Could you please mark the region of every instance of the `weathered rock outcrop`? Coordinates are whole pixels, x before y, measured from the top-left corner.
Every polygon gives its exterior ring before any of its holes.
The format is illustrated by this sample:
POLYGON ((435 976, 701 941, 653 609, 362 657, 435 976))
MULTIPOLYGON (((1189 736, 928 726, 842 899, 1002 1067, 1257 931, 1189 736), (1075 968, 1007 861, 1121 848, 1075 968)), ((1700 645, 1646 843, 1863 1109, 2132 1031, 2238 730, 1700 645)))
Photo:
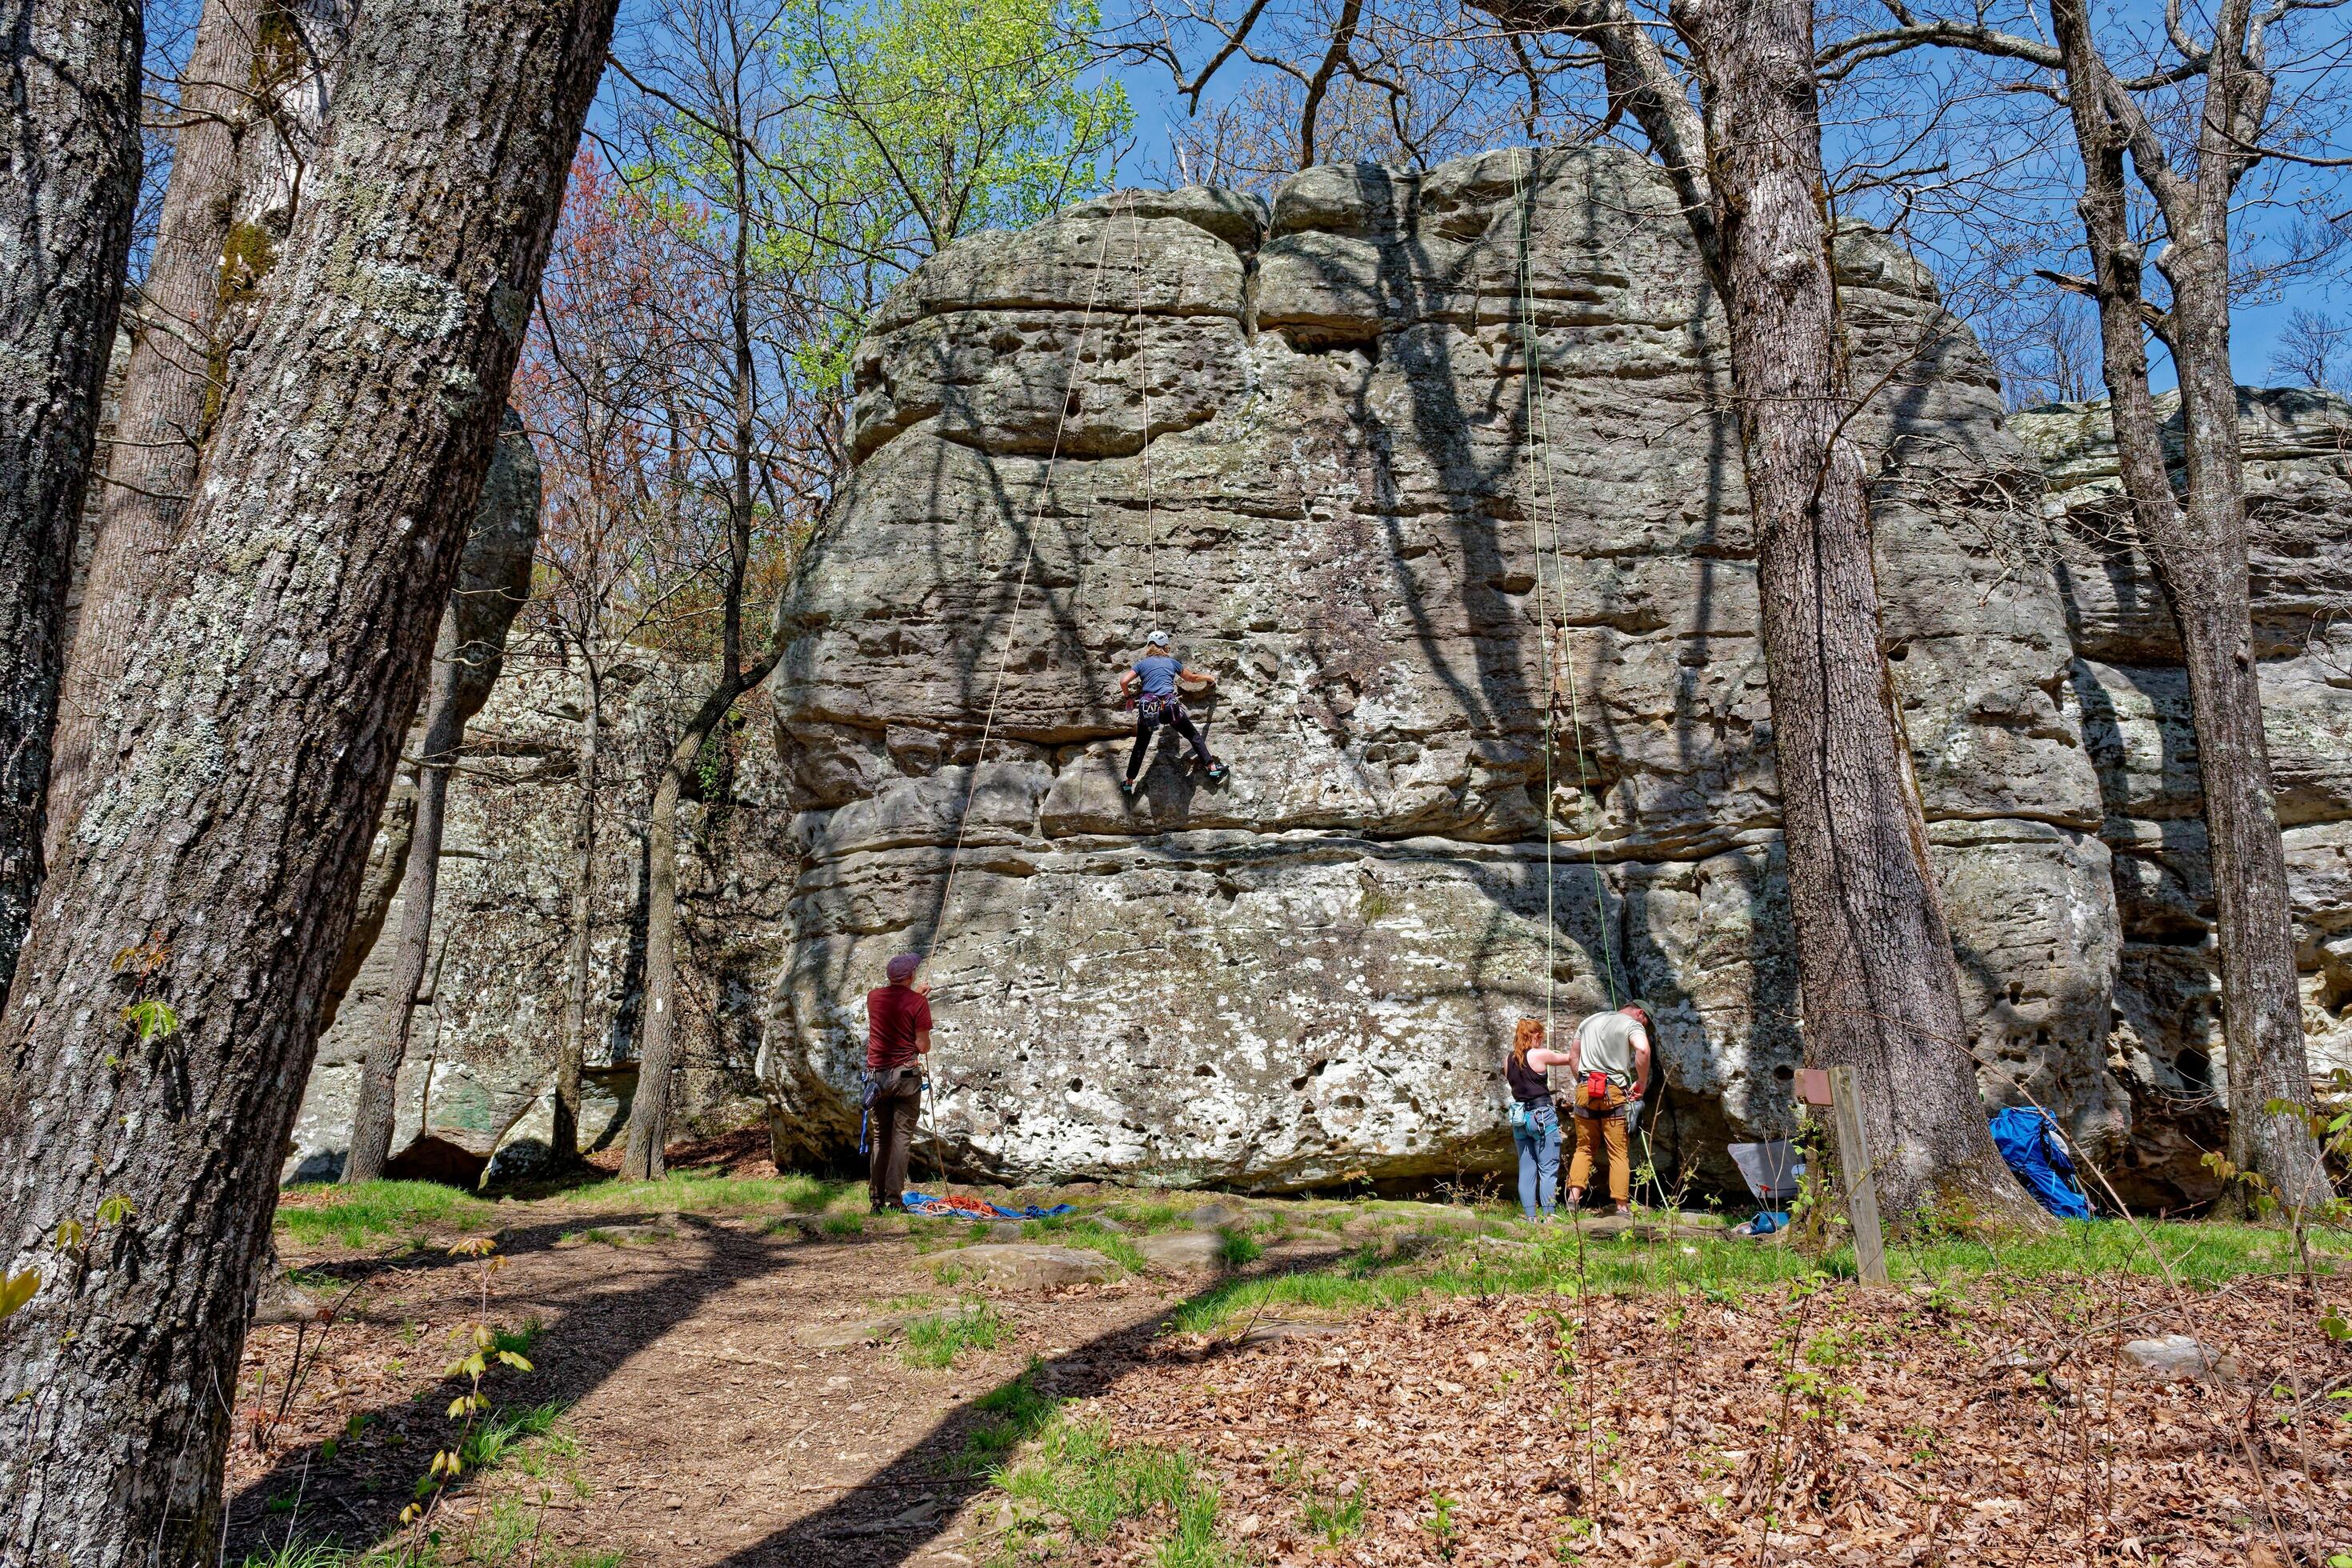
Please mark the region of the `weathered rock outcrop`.
MULTIPOLYGON (((1006 1176, 1114 1173, 1271 1186, 1490 1167, 1503 1156, 1496 1058, 1517 1015, 1579 1012, 1634 993, 1654 1004, 1669 1085, 1656 1119, 1661 1161, 1723 1178, 1722 1138, 1785 1130, 1799 1007, 1779 888, 1776 810, 1749 543, 1717 310, 1665 181, 1630 154, 1590 151, 1480 156, 1417 175, 1367 166, 1310 170, 1263 208, 1222 193, 1121 194, 1021 234, 978 236, 929 263, 892 298, 859 355, 856 472, 803 574, 775 699, 805 862, 764 1048, 780 1150, 830 1152, 854 1136, 863 994, 891 951, 928 948, 940 1022, 940 1122, 956 1158, 1006 1176), (1223 679, 1204 716, 1234 777, 1213 788, 1164 753, 1132 805, 1116 788, 1127 742, 1112 680, 1156 623, 1223 679), (1545 742, 1546 658, 1558 669, 1558 731, 1545 742), (1529 327, 1542 381, 1530 429, 1529 327)), ((1992 369, 1918 266, 1879 236, 1844 234, 1838 260, 1874 446, 1887 623, 1989 1096, 2041 1100, 2110 1154, 2129 1148, 2142 1109, 2109 1046, 2121 944, 2103 773, 2075 712, 2079 666, 2036 461, 2005 426, 1992 369)))
MULTIPOLYGON (((1598 151, 1475 158, 1417 176, 1370 168, 1313 170, 1265 205, 1216 192, 1128 193, 953 247, 892 297, 859 355, 854 472, 787 605, 793 647, 770 691, 746 702, 722 789, 687 815, 688 1104, 723 1119, 757 1068, 784 1159, 837 1159, 855 1144, 864 994, 896 951, 932 951, 943 1136, 967 1172, 1282 1185, 1492 1170, 1507 1158, 1495 1064, 1513 1018, 1553 1005, 1562 1018, 1632 993, 1656 1005, 1668 1081, 1655 1120, 1660 1165, 1728 1184, 1723 1141, 1786 1128, 1798 1026, 1746 510, 1717 314, 1667 187, 1636 158, 1598 151), (1165 749, 1132 804, 1117 791, 1129 740, 1112 682, 1156 624, 1223 679, 1198 711, 1234 776, 1211 787, 1165 749), (1550 745, 1543 723, 1548 655, 1559 697, 1550 745), (1530 430, 1528 322, 1543 374, 1530 430)), ((1987 1096, 2057 1109, 2137 1202, 2173 1203, 2206 1189, 2220 1074, 2193 742, 2161 597, 2119 518, 2102 408, 2002 416, 1991 368, 1915 263, 1874 234, 1852 231, 1839 256, 1862 384, 1885 384, 1860 425, 1885 459, 1876 494, 1888 645, 1916 756, 1987 1096)), ((569 677, 539 650, 512 662, 455 785, 430 1009, 402 1089, 401 1142, 462 1169, 543 1135, 562 996, 577 715, 569 677)), ((2352 1056, 2352 411, 2315 394, 2247 394, 2255 595, 2317 1064, 2352 1056)), ((594 1135, 630 1089, 641 921, 641 841, 612 834, 599 859, 594 1135)), ((647 775, 693 686, 650 659, 633 676, 604 810, 640 830, 647 775)), ((330 1169, 349 1112, 327 1109, 369 1027, 367 975, 323 1051, 302 1129, 310 1170, 330 1169)))
MULTIPOLYGON (((520 1173, 543 1153, 551 1121, 551 1086, 562 1026, 571 897, 582 871, 576 841, 578 679, 536 638, 509 650, 504 675, 467 731, 466 758, 452 782, 427 980, 398 1088, 394 1173, 469 1181, 520 1173)), ((753 1070, 763 992, 782 962, 791 872, 789 816, 775 805, 776 773, 761 696, 754 694, 727 728, 703 796, 682 807, 682 1078, 677 1106, 685 1134, 739 1124, 757 1112, 753 1070)), ((644 819, 652 771, 701 694, 702 671, 607 649, 607 723, 599 771, 600 845, 596 859, 583 1147, 600 1147, 620 1132, 635 1082, 643 963, 644 819)), ((321 1041, 287 1164, 287 1180, 329 1179, 341 1172, 360 1061, 383 1021, 390 942, 370 951, 341 1014, 321 1041)), ((396 898, 383 924, 397 926, 396 898)))
MULTIPOLYGON (((2192 1193, 2210 1185, 2200 1153, 2223 1142, 2220 1089, 2226 1080, 2211 938, 2213 912, 2193 730, 2176 631, 2134 532, 2105 405, 2041 409, 2014 416, 2011 426, 2041 458, 2048 476, 2055 572, 2076 657, 2067 675, 2072 702, 2100 781, 2103 838, 2112 851, 2122 942, 2109 1055, 2138 1108, 2129 1166, 2145 1180, 2192 1193)), ((2315 1075, 2352 1066, 2352 405, 2327 395, 2300 390, 2240 390, 2256 651, 2262 662, 2266 731, 2295 906, 2307 1039, 2315 1075)), ((2177 398, 2166 397, 2171 447, 2179 452, 2177 398)))

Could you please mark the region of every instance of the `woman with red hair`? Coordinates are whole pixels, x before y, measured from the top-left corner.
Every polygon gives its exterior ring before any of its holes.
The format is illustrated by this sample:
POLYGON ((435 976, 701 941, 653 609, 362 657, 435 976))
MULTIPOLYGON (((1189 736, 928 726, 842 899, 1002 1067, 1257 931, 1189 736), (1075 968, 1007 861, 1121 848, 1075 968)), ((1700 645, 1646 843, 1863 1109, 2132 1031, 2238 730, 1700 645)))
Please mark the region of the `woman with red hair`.
POLYGON ((1530 1222, 1553 1220, 1559 1167, 1560 1125, 1545 1071, 1550 1067, 1570 1065, 1570 1056, 1544 1047, 1545 1027, 1540 1019, 1518 1019, 1505 1074, 1513 1100, 1509 1119, 1518 1158, 1518 1192, 1525 1219, 1530 1222))

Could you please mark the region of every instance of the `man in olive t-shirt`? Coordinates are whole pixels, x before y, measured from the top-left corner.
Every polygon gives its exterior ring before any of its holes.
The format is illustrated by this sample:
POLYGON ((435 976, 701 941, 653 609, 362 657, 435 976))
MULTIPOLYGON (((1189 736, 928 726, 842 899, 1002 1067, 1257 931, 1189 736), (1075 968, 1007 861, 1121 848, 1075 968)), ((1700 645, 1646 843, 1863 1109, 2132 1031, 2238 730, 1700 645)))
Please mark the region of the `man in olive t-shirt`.
POLYGON ((932 1021, 927 986, 915 980, 920 959, 910 952, 893 958, 887 967, 887 984, 870 990, 867 998, 869 1030, 866 1079, 869 1090, 869 1205, 875 1214, 896 1212, 901 1207, 912 1138, 919 1114, 922 1077, 921 1058, 930 1050, 932 1021))

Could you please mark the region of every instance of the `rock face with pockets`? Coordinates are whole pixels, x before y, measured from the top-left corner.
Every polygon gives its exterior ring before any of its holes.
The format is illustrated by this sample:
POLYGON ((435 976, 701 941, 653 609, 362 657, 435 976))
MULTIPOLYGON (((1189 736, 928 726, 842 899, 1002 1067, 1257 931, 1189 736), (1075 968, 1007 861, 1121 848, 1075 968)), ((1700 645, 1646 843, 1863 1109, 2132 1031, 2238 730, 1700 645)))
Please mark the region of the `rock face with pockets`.
MULTIPOLYGON (((1104 197, 1023 233, 976 236, 926 266, 891 298, 857 356, 856 465, 786 609, 793 640, 773 690, 803 864, 761 1058, 782 1155, 833 1152, 854 1137, 863 994, 893 951, 928 950, 940 1039, 938 1121, 954 1159, 1010 1179, 1111 1174, 1274 1187, 1494 1169, 1508 1156, 1497 1064, 1515 1019, 1648 999, 1665 1068, 1650 1121, 1661 1169, 1728 1184, 1724 1140, 1788 1131, 1801 1013, 1786 919, 1752 555, 1718 308, 1665 181, 1628 153, 1488 153, 1418 174, 1366 165, 1308 170, 1264 206, 1205 189, 1104 197), (1221 683, 1196 709, 1233 777, 1213 786, 1163 745, 1131 803, 1118 791, 1129 741, 1114 679, 1158 625, 1221 683)), ((1859 384, 1880 389, 1856 425, 1875 451, 1887 643, 1920 775, 1987 1094, 2049 1103, 2105 1156, 2137 1146, 2146 1064, 2111 1048, 2122 942, 2104 768, 2078 718, 2079 667, 2037 459, 2006 426, 1992 368, 1916 261, 1858 228, 1838 241, 1859 384)))
MULTIPOLYGON (((1266 204, 1198 188, 1089 201, 1025 233, 978 235, 932 260, 889 299, 857 356, 852 474, 785 606, 791 649, 772 687, 746 701, 720 797, 688 807, 684 974, 688 1113, 718 1128, 757 1087, 783 1160, 834 1161, 856 1147, 864 993, 906 947, 932 953, 940 1142, 961 1173, 1024 1183, 1088 1177, 1277 1188, 1507 1170, 1498 1059, 1517 1016, 1576 1017, 1630 994, 1652 1002, 1665 1069, 1648 1120, 1660 1171, 1737 1190, 1724 1142, 1788 1131, 1801 1008, 1787 925, 1752 560, 1720 321, 1669 188, 1638 158, 1597 151, 1489 154, 1415 175, 1368 166, 1307 171, 1266 204), (1114 678, 1160 625, 1220 686, 1193 708, 1233 776, 1211 786, 1163 741, 1133 802, 1117 788, 1129 743, 1114 678)), ((2003 415, 1991 367, 1916 264, 1877 235, 1850 230, 1838 253, 1876 481, 1886 643, 1918 769, 1985 1095, 2048 1105, 2136 1203, 2172 1204, 2210 1193, 2222 1073, 2193 737, 2162 597, 2120 514, 2103 407, 2003 415)), ((571 675, 539 656, 518 660, 473 731, 489 762, 456 780, 429 1015, 402 1087, 401 1145, 467 1171, 543 1135, 562 994, 578 718, 571 675)), ((2255 599, 2316 1068, 2352 1061, 2352 407, 2315 393, 2246 393, 2255 599)), ((695 679, 649 666, 619 682, 599 865, 591 1133, 629 1092, 642 950, 640 786, 695 679)), ((331 1164, 355 1016, 322 1050, 296 1164, 331 1164)))

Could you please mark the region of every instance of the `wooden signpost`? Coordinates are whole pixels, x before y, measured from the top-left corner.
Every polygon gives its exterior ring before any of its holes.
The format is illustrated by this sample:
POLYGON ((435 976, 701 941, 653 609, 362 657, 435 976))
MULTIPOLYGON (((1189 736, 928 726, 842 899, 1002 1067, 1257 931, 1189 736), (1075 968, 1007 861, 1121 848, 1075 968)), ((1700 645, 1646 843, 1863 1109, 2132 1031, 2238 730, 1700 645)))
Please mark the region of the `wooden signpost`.
POLYGON ((1847 1214, 1853 1233, 1859 1277, 1864 1283, 1882 1286, 1889 1283, 1874 1186, 1874 1165, 1866 1142, 1853 1069, 1850 1067, 1834 1067, 1825 1069, 1803 1069, 1800 1075, 1800 1098, 1808 1104, 1828 1106, 1832 1114, 1832 1131, 1840 1163, 1847 1214))

